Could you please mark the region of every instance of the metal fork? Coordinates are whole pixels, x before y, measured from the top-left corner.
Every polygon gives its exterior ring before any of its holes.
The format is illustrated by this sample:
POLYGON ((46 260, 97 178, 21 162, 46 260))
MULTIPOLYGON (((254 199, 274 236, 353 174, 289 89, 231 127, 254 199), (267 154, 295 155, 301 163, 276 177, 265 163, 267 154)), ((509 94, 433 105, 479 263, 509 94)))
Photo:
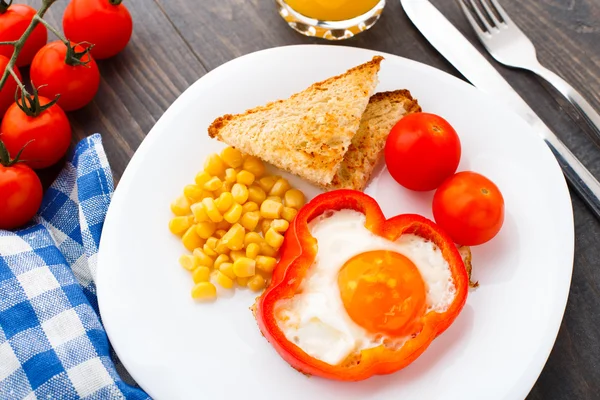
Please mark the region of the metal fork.
POLYGON ((537 59, 535 47, 530 40, 510 18, 497 0, 489 0, 491 5, 485 0, 458 0, 465 15, 488 52, 499 62, 507 66, 524 69, 533 72, 544 79, 558 90, 574 107, 591 129, 594 141, 600 145, 600 116, 592 107, 572 86, 559 76, 541 65, 537 59))

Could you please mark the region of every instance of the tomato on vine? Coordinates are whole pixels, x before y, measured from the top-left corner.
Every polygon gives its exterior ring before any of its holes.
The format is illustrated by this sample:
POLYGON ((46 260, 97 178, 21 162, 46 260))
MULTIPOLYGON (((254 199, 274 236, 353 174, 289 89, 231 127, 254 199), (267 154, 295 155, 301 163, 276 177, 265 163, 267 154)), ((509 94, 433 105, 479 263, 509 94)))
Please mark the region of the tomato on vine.
POLYGON ((63 18, 63 29, 66 37, 73 42, 87 42, 95 45, 91 50, 92 56, 97 60, 112 57, 124 49, 131 37, 133 26, 131 15, 125 6, 121 4, 122 0, 71 0, 65 10, 63 18))
POLYGON ((23 149, 20 150, 15 159, 11 159, 7 150, 0 140, 0 229, 12 229, 20 227, 26 223, 35 215, 41 204, 43 191, 41 182, 35 172, 30 167, 18 161, 23 149))
MULTIPOLYGON (((0 120, 10 105, 14 103, 15 95, 17 88, 17 83, 13 77, 9 76, 4 85, 0 91, 0 120)), ((10 60, 7 57, 0 55, 0 73, 4 72, 10 60)), ((16 67, 13 67, 13 70, 19 79, 21 81, 21 75, 19 71, 16 67)))
POLYGON ((37 53, 32 62, 30 72, 31 81, 38 86, 39 95, 48 98, 53 98, 59 95, 57 104, 65 111, 72 111, 85 106, 92 100, 98 89, 100 81, 100 74, 96 62, 89 54, 89 50, 77 44, 72 43, 68 45, 59 40, 46 45, 37 53))
MULTIPOLYGON (((0 42, 17 41, 27 29, 36 13, 35 9, 27 5, 21 4, 16 4, 12 5, 12 0, 6 1, 0 0, 0 42)), ((29 65, 37 51, 47 43, 47 28, 41 23, 36 26, 27 39, 18 56, 16 64, 19 67, 29 65)), ((0 54, 10 59, 13 53, 14 47, 11 45, 0 45, 0 54)))
POLYGON ((7 111, 0 126, 0 138, 11 155, 15 154, 25 147, 21 155, 23 162, 32 168, 39 169, 53 165, 61 159, 68 149, 71 139, 71 128, 65 112, 56 104, 56 99, 52 100, 39 96, 35 89, 34 94, 22 93, 21 97, 7 111))

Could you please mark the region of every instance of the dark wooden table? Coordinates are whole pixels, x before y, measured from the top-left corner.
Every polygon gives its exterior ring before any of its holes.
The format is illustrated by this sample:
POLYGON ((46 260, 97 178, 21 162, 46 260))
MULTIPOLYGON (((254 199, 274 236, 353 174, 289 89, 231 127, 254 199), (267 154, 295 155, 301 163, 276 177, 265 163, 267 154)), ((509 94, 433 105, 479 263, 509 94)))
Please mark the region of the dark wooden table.
MULTIPOLYGON (((124 0, 134 18, 134 33, 130 43, 124 52, 112 59, 99 62, 103 80, 94 102, 83 109, 70 114, 76 140, 96 132, 102 133, 106 151, 117 182, 142 140, 167 108, 187 87, 210 70, 241 55, 261 49, 284 45, 326 42, 301 36, 289 28, 278 15, 272 0, 124 0)), ((576 234, 575 261, 570 295, 564 319, 556 343, 547 363, 528 399, 600 399, 600 223, 586 208, 580 199, 572 192, 576 234)), ((540 61, 571 83, 600 111, 600 0, 500 0, 512 17, 531 38, 537 47, 540 61)), ((459 73, 434 50, 409 21, 397 0, 389 0, 383 16, 373 29, 339 45, 361 47, 392 53, 425 63, 460 77, 459 73)), ((600 151, 561 107, 556 95, 531 74, 498 66, 499 70, 550 126, 556 128, 563 139, 596 176, 600 178, 600 151)), ((433 0, 434 4, 481 50, 473 32, 453 0, 433 0)), ((48 15, 48 20, 59 27, 66 0, 54 4, 48 15)), ((36 6, 40 1, 28 0, 36 6)))

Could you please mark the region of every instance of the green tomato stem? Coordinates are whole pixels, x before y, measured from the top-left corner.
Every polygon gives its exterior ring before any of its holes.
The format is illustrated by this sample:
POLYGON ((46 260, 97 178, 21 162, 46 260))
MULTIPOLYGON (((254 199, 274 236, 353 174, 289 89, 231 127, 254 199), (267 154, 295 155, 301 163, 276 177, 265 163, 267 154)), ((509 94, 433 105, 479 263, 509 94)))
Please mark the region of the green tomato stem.
MULTIPOLYGON (((26 30, 17 41, 13 44, 14 50, 12 55, 0 79, 0 90, 3 88, 16 62, 17 58, 21 51, 28 37, 29 37, 51 5, 58 0, 42 0, 42 4, 26 30)), ((15 81, 22 86, 20 80, 15 77, 15 81)))
POLYGON ((117 6, 121 4, 122 2, 122 0, 109 0, 109 3, 115 6, 117 6))
POLYGON ((0 14, 4 14, 12 4, 12 0, 10 0, 7 2, 4 0, 0 0, 0 14))

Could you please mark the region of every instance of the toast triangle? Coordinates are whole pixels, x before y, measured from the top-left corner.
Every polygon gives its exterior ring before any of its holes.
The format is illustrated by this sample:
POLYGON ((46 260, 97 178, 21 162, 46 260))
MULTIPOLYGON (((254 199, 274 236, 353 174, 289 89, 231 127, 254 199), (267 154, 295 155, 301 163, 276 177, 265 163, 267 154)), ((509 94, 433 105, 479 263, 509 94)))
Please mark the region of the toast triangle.
POLYGON ((256 156, 281 169, 288 171, 322 187, 330 185, 339 168, 355 134, 359 129, 362 116, 378 83, 378 74, 383 57, 377 56, 370 61, 355 67, 342 74, 314 84, 303 91, 295 94, 287 99, 273 102, 248 110, 244 113, 235 115, 228 114, 218 118, 208 128, 209 137, 215 138, 248 154, 256 156))

